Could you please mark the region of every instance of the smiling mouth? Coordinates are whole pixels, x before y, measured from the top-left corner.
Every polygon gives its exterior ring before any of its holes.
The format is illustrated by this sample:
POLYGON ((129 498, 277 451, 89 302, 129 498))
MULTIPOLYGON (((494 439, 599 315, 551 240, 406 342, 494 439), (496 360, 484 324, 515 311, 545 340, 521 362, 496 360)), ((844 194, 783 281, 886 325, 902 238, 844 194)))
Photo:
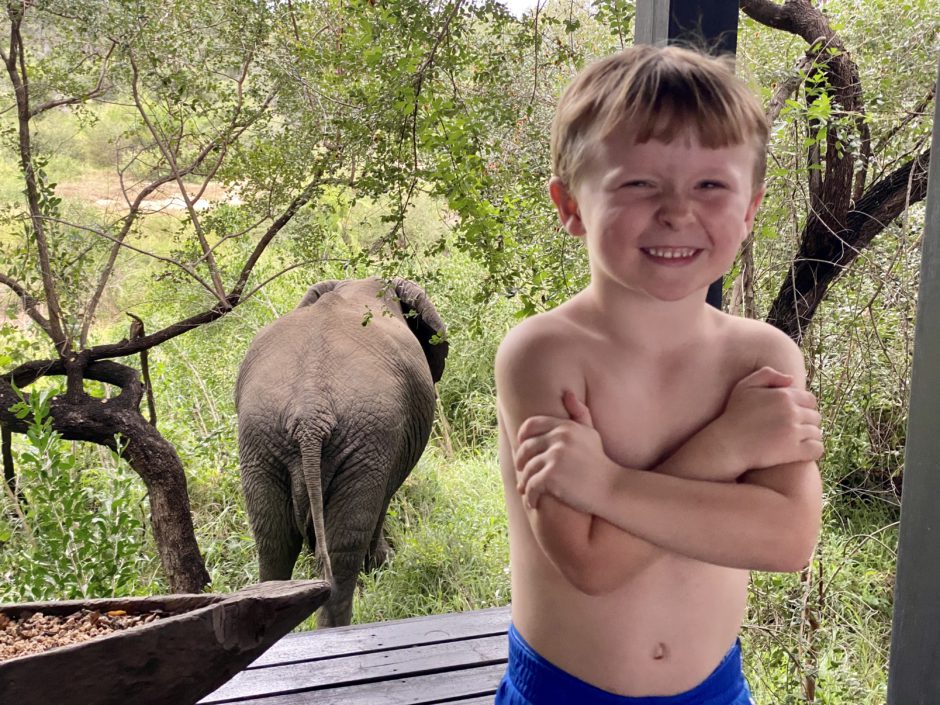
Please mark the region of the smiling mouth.
POLYGON ((683 260, 691 259, 701 251, 699 249, 688 247, 653 247, 651 248, 641 248, 644 253, 656 259, 683 260))

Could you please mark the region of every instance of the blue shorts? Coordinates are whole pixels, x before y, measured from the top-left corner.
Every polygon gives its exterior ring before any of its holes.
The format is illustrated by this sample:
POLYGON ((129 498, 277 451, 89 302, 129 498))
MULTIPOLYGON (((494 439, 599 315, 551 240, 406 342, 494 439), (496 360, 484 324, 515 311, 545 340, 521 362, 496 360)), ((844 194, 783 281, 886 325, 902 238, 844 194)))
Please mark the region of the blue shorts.
POLYGON ((584 682, 555 666, 543 658, 523 639, 514 626, 509 627, 509 659, 506 673, 501 682, 494 701, 498 705, 754 705, 741 669, 740 645, 735 643, 714 671, 701 683, 690 690, 675 695, 659 696, 627 697, 606 691, 584 682))

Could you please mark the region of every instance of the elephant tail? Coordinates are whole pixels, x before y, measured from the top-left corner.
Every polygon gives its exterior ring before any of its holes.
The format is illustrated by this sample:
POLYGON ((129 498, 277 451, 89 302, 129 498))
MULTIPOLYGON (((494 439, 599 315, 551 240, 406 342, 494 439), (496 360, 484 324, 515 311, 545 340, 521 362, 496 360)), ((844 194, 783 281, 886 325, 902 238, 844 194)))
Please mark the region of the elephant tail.
POLYGON ((301 457, 302 470, 307 491, 316 540, 315 554, 320 561, 323 577, 328 582, 333 583, 333 576, 328 547, 325 526, 321 462, 322 440, 317 434, 312 433, 303 435, 299 442, 301 457))

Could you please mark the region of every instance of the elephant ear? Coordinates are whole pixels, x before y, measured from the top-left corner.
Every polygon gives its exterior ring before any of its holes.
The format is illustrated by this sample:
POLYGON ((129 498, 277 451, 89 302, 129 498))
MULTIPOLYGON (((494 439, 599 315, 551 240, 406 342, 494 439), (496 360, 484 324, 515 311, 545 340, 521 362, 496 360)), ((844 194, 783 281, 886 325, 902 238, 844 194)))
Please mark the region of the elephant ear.
POLYGON ((339 280, 325 280, 314 285, 309 288, 299 303, 297 308, 308 306, 314 304, 320 296, 333 290, 340 282, 339 280))
POLYGON ((402 278, 396 278, 389 282, 393 285, 407 323, 418 339, 426 356, 434 382, 438 382, 442 377, 449 346, 446 337, 446 327, 431 301, 422 288, 413 282, 402 278))

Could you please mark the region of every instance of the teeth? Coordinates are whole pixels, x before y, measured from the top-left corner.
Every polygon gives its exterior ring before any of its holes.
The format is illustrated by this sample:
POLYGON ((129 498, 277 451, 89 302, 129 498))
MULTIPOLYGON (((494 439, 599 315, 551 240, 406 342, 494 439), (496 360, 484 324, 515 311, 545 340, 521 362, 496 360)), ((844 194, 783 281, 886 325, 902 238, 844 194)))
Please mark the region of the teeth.
POLYGON ((694 248, 646 248, 646 251, 654 257, 665 258, 685 258, 693 256, 696 251, 694 248))

